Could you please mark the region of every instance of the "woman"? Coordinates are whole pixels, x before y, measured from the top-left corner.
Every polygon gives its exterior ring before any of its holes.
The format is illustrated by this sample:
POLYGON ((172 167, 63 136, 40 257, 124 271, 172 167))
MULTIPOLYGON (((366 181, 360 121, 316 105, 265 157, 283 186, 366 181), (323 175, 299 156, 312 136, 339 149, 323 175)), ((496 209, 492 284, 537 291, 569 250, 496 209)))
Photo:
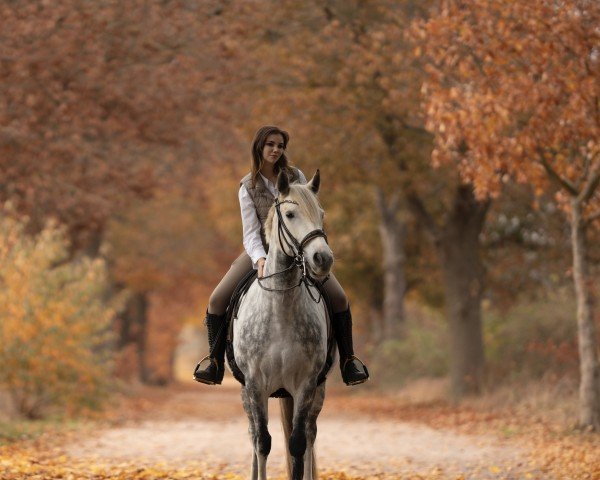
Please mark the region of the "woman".
MULTIPOLYGON (((210 352, 196 367, 193 377, 199 382, 211 385, 221 384, 224 373, 224 355, 226 344, 226 336, 225 313, 234 290, 243 277, 253 268, 258 269, 258 276, 262 278, 267 252, 267 245, 265 240, 264 225, 270 208, 278 195, 276 184, 279 172, 285 170, 291 181, 306 183, 306 178, 299 169, 289 166, 285 151, 289 138, 288 133, 274 126, 264 126, 256 133, 252 146, 252 159, 251 172, 240 181, 239 198, 242 216, 244 252, 234 261, 229 270, 211 295, 205 321, 207 327, 210 352)), ((332 325, 338 346, 343 381, 349 386, 365 382, 369 377, 368 371, 361 361, 354 356, 352 340, 352 322, 348 301, 344 291, 333 274, 325 284, 325 289, 329 297, 333 313, 332 325)))

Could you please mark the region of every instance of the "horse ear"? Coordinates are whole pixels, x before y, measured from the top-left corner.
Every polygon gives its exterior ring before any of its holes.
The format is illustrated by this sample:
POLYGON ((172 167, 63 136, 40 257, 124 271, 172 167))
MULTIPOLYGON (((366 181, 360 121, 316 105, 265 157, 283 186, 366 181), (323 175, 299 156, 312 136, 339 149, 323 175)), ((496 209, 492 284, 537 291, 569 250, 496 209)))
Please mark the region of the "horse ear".
POLYGON ((307 186, 316 194, 318 193, 320 185, 320 171, 318 168, 315 174, 311 180, 307 183, 307 186))
POLYGON ((289 180, 287 175, 284 170, 281 170, 279 174, 278 173, 277 184, 277 188, 280 194, 284 196, 286 196, 289 192, 289 180))

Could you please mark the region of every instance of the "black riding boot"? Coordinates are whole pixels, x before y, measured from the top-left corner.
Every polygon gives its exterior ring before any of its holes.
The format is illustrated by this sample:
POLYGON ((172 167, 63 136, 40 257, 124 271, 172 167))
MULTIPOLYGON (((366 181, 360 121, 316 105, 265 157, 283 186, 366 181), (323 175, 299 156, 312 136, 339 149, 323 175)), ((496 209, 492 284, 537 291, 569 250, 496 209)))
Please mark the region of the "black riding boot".
POLYGON ((332 325, 337 342, 340 359, 340 365, 343 382, 349 385, 356 385, 364 382, 370 377, 367 368, 358 358, 354 356, 352 337, 352 319, 349 307, 346 311, 335 313, 333 314, 332 325))
POLYGON ((226 346, 227 330, 226 326, 225 315, 215 315, 207 312, 205 322, 208 332, 208 338, 210 353, 197 364, 193 374, 194 379, 199 382, 210 385, 221 384, 224 374, 224 355, 226 346), (207 360, 209 361, 208 365, 201 369, 201 365, 207 360))

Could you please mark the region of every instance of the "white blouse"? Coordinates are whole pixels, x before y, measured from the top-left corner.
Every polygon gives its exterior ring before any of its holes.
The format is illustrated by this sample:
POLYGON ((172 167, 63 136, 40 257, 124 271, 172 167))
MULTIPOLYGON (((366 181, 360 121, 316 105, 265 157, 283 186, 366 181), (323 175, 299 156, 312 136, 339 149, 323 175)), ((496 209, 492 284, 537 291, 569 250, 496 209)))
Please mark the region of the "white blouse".
MULTIPOLYGON (((240 204, 243 230, 243 244, 245 249, 252 261, 254 269, 257 269, 257 261, 261 258, 266 258, 267 255, 263 246, 260 234, 261 224, 251 197, 246 188, 242 184, 238 195, 240 204)), ((266 186, 273 196, 277 198, 279 192, 276 185, 259 172, 266 186)), ((299 169, 299 183, 306 184, 307 182, 306 177, 299 169)))

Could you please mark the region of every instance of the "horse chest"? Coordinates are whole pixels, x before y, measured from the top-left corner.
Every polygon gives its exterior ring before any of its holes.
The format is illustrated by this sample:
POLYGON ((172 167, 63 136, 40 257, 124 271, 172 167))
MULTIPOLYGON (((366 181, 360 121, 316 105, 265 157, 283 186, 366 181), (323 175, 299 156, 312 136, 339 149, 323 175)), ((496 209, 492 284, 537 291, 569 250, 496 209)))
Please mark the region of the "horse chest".
POLYGON ((325 322, 317 318, 310 318, 306 314, 294 316, 288 315, 275 321, 272 316, 263 313, 255 316, 252 322, 244 322, 243 318, 238 319, 239 325, 237 329, 236 336, 251 348, 259 351, 272 346, 280 348, 287 348, 293 345, 303 345, 319 343, 323 339, 322 323, 325 322))
POLYGON ((256 309, 248 308, 239 317, 235 326, 234 337, 234 348, 240 366, 252 363, 261 369, 284 371, 297 368, 299 363, 305 364, 314 362, 320 365, 326 353, 327 344, 325 319, 324 314, 310 304, 302 306, 293 304, 287 309, 282 309, 276 300, 272 302, 261 302, 261 307, 256 309))

